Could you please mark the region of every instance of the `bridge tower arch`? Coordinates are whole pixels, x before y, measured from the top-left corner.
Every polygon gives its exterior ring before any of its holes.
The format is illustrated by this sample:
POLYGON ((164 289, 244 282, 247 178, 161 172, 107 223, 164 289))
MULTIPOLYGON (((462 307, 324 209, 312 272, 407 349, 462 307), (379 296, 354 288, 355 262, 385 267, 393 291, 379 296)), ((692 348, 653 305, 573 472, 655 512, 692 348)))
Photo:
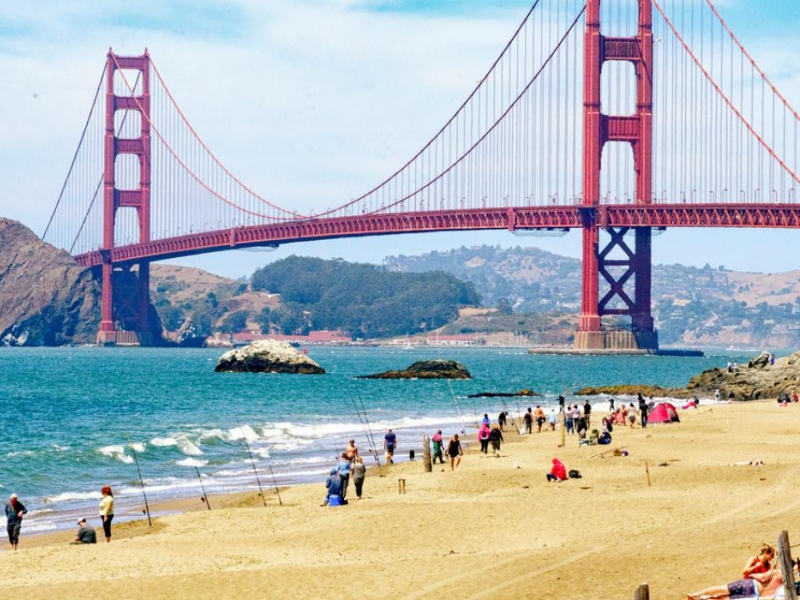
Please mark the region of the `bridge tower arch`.
POLYGON ((149 262, 142 261, 135 265, 115 266, 111 259, 111 251, 115 246, 115 232, 118 210, 134 210, 138 219, 138 243, 150 242, 151 139, 150 134, 150 57, 147 51, 141 56, 117 56, 109 49, 106 72, 106 103, 104 149, 103 203, 103 228, 101 298, 101 320, 97 344, 150 344, 153 331, 149 297, 149 262), (118 189, 117 157, 133 154, 139 165, 139 180, 137 189, 118 189), (122 138, 116 128, 118 111, 135 111, 139 113, 141 125, 138 138, 122 138), (115 93, 115 78, 120 70, 137 72, 139 84, 131 95, 115 93))
POLYGON ((652 0, 638 0, 638 33, 632 37, 610 37, 601 34, 601 0, 588 0, 584 38, 584 142, 582 226, 583 250, 582 310, 574 344, 576 349, 593 350, 623 348, 658 349, 658 339, 651 312, 651 246, 652 230, 648 227, 633 228, 634 242, 632 246, 624 239, 630 228, 607 229, 611 239, 601 250, 599 232, 605 225, 604 212, 600 204, 600 182, 602 151, 606 142, 626 142, 632 146, 635 172, 635 204, 644 205, 651 203, 652 185, 653 84, 652 0), (633 64, 636 77, 636 110, 634 115, 605 115, 601 109, 601 75, 603 64, 608 61, 626 61, 633 64), (603 329, 601 317, 609 315, 623 315, 631 317, 631 332, 622 333, 603 329), (599 297, 601 274, 610 287, 603 297, 599 297), (633 282, 633 293, 625 287, 633 282))

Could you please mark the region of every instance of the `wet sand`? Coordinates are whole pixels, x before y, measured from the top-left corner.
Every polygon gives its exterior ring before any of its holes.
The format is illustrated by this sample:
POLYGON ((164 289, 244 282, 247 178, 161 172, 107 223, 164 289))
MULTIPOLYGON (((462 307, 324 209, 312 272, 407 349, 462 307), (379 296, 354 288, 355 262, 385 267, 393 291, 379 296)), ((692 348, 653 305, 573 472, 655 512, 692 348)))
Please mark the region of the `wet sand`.
POLYGON ((283 507, 270 492, 266 509, 255 493, 211 498, 212 512, 196 498, 159 506, 159 510, 187 511, 157 519, 152 530, 146 520, 115 526, 113 543, 71 547, 72 532, 22 538, 18 552, 3 551, 0 598, 83 598, 97 595, 110 598, 311 598, 341 595, 350 598, 630 598, 639 583, 649 582, 651 598, 684 598, 687 592, 737 579, 743 565, 762 541, 774 542, 781 529, 788 530, 791 543, 800 543, 800 528, 795 526, 800 500, 799 404, 784 408, 768 401, 703 407, 696 411, 679 411, 683 423, 614 431, 612 446, 579 446, 573 435, 561 449, 557 431, 521 437, 511 433, 500 458, 482 457, 474 441, 457 471, 437 465, 432 473, 424 473, 421 461, 384 468, 384 478, 371 468, 365 484, 365 499, 339 508, 321 508, 322 483, 282 490, 283 507), (549 484, 544 478, 555 455, 584 478, 549 484), (629 457, 589 458, 600 451, 625 445, 629 457), (737 462, 763 460, 764 466, 731 466, 737 462), (398 494, 398 477, 406 480, 406 495, 398 494))

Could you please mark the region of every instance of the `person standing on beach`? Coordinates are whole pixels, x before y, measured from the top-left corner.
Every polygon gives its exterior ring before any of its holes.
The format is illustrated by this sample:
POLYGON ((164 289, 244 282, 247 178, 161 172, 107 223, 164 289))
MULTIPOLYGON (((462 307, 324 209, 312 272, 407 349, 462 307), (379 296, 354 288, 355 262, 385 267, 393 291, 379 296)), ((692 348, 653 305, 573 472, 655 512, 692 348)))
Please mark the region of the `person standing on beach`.
POLYGON ((114 515, 114 502, 113 493, 110 486, 103 486, 101 489, 101 493, 103 497, 99 504, 99 514, 101 518, 105 539, 108 544, 111 540, 111 525, 114 515))
POLYGON ((432 463, 436 465, 436 460, 438 457, 440 464, 444 464, 443 455, 443 439, 441 430, 437 430, 436 435, 435 433, 431 439, 433 444, 433 456, 432 463))
POLYGON ((15 551, 18 545, 23 516, 28 512, 24 505, 20 502, 16 493, 12 493, 10 497, 9 502, 5 507, 5 512, 7 519, 7 529, 9 541, 15 551))
POLYGON ((396 448, 397 443, 396 434, 393 433, 392 429, 389 429, 384 439, 385 457, 387 464, 393 464, 393 455, 396 448))
POLYGON ((447 453, 450 458, 451 471, 460 465, 461 459, 463 452, 458 434, 454 434, 448 444, 447 453))
POLYGON ((565 399, 563 395, 559 395, 558 397, 559 413, 560 413, 564 412, 565 408, 565 399))
POLYGON ((490 432, 489 439, 491 442, 494 456, 500 458, 500 451, 501 443, 504 441, 502 433, 498 427, 494 427, 490 432))
POLYGON ((649 407, 647 403, 640 393, 639 395, 639 411, 641 427, 646 429, 647 425, 649 411, 649 407))
POLYGON ((481 420, 482 425, 484 425, 489 426, 491 422, 488 416, 488 414, 484 414, 482 421, 481 420))
POLYGON ((506 415, 507 415, 506 411, 501 411, 498 416, 498 425, 501 431, 503 431, 506 424, 506 415))
POLYGON ((614 403, 615 405, 615 400, 612 396, 609 401, 609 411, 613 413, 615 410, 614 403))
POLYGON ((344 453, 347 457, 347 458, 351 463, 355 461, 358 455, 358 449, 355 443, 355 439, 350 439, 348 445, 345 449, 344 453))
POLYGON ((488 424, 483 423, 480 428, 478 432, 478 440, 480 443, 482 453, 487 454, 491 430, 488 424))
POLYGON ((339 494, 342 505, 346 502, 346 497, 351 471, 351 464, 346 453, 343 453, 340 460, 337 465, 338 474, 340 479, 340 490, 339 494))
POLYGON ((366 467, 363 463, 363 459, 359 455, 352 467, 352 475, 358 502, 362 497, 363 485, 366 474, 366 467))
POLYGON ((592 410, 591 405, 587 399, 584 404, 583 410, 584 412, 584 417, 586 421, 587 427, 591 427, 591 420, 590 416, 592 410))

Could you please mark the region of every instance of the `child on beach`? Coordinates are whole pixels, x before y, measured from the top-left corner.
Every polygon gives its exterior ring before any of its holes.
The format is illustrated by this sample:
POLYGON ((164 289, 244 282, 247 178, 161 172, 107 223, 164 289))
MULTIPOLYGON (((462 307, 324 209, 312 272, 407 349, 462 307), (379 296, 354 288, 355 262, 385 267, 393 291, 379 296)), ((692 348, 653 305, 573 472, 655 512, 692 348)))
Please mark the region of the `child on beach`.
POLYGON ((557 458, 553 458, 551 471, 547 474, 547 478, 548 482, 554 481, 559 482, 563 481, 567 479, 567 475, 565 465, 557 458))

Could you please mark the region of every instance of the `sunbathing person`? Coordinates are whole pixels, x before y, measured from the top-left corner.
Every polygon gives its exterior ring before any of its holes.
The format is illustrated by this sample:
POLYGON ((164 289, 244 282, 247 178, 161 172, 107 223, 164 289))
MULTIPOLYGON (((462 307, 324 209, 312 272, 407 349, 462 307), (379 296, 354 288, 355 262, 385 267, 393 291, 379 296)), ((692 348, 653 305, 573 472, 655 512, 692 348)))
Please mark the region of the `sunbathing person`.
POLYGON ((765 542, 761 547, 758 554, 749 559, 743 569, 742 577, 747 578, 754 573, 763 573, 769 571, 772 566, 771 561, 775 560, 775 550, 773 546, 765 542))
POLYGON ((721 586, 713 586, 697 592, 687 594, 687 600, 714 600, 759 598, 760 599, 775 598, 778 592, 782 592, 783 580, 782 574, 778 568, 774 567, 764 573, 752 573, 749 577, 721 586))

